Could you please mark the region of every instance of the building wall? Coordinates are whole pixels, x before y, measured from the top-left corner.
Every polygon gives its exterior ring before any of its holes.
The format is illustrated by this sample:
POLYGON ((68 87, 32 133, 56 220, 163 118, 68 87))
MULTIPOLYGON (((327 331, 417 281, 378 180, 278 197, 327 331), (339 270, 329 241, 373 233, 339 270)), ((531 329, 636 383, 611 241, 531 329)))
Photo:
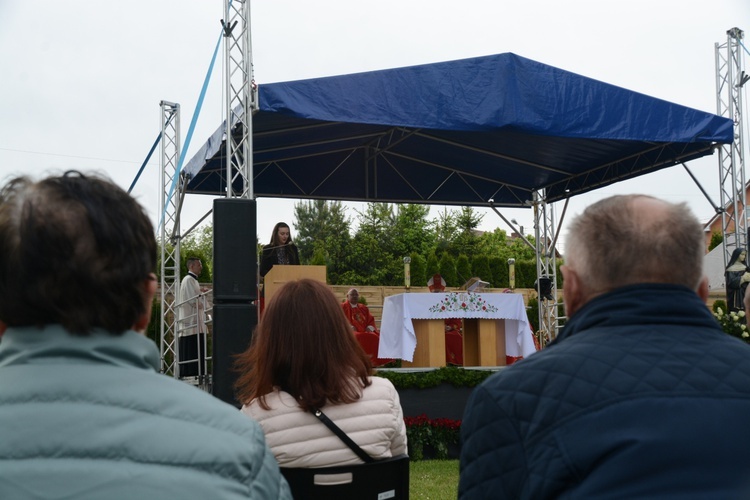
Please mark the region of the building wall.
MULTIPOLYGON (((705 236, 705 247, 707 252, 713 233, 722 233, 722 219, 721 214, 717 214, 708 222, 704 228, 705 236)), ((750 182, 746 187, 745 199, 750 198, 750 182)), ((734 232, 734 224, 732 220, 728 226, 727 230, 730 232, 734 232)), ((731 205, 727 207, 727 214, 734 214, 734 207, 731 205)))

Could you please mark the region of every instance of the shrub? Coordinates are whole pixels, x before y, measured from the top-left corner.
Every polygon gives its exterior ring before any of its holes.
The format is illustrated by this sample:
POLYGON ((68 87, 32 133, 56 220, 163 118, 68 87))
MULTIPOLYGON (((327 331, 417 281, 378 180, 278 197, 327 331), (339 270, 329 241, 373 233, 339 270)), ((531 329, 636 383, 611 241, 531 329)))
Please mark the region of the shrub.
POLYGON ((472 271, 470 263, 468 256, 464 254, 460 254, 456 260, 456 266, 457 281, 455 286, 461 286, 472 277, 472 271))
POLYGON ((410 272, 411 276, 411 286, 416 286, 420 287, 425 285, 431 275, 427 278, 426 271, 427 266, 425 258, 421 255, 416 253, 412 253, 411 256, 410 272))
POLYGON ((440 369, 424 372, 404 372, 378 371, 377 376, 390 380, 396 388, 405 389, 413 388, 418 389, 435 387, 443 383, 447 383, 456 387, 475 387, 495 372, 488 370, 467 370, 457 367, 448 366, 439 368, 440 369))
POLYGON ((456 271, 455 259, 450 254, 446 252, 441 257, 438 263, 441 275, 445 281, 447 286, 452 287, 459 286, 458 279, 456 271))
POLYGON ((484 281, 490 281, 493 288, 507 288, 510 286, 509 281, 509 265, 507 264, 507 260, 497 256, 489 257, 489 266, 491 275, 490 279, 484 281))
POLYGON ((449 444, 459 444, 461 421, 444 418, 430 419, 424 414, 414 417, 404 417, 406 428, 410 459, 414 461, 424 459, 424 450, 425 446, 429 446, 433 448, 437 459, 449 459, 449 444))
POLYGON ((746 343, 750 343, 750 333, 748 330, 746 322, 746 316, 744 311, 730 312, 726 313, 718 306, 715 310, 714 315, 724 332, 730 335, 738 338, 746 343))
POLYGON ((473 277, 478 277, 484 281, 490 282, 492 287, 503 287, 502 284, 493 283, 492 273, 490 271, 489 258, 485 255, 477 255, 472 258, 471 269, 473 277))

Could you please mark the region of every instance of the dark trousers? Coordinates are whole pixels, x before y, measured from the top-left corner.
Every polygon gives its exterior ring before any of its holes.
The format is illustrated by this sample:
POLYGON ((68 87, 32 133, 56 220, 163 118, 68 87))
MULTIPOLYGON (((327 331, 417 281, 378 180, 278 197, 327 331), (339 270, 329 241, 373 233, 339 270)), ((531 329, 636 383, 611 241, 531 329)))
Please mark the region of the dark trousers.
POLYGON ((180 362, 179 369, 180 377, 199 376, 199 366, 201 367, 200 374, 206 375, 205 350, 204 346, 205 342, 205 334, 201 333, 187 336, 178 337, 179 344, 180 362))

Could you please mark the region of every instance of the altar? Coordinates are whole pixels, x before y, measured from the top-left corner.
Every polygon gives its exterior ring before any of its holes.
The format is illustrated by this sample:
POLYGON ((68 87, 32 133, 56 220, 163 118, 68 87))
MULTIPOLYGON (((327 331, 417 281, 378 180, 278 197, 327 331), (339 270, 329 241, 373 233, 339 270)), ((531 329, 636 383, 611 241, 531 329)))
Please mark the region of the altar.
POLYGON ((445 367, 445 340, 444 319, 449 318, 464 318, 464 331, 463 342, 465 366, 505 366, 505 356, 524 357, 536 352, 522 295, 509 293, 477 293, 461 291, 444 293, 407 293, 385 297, 380 328, 379 358, 403 359, 403 366, 445 367))

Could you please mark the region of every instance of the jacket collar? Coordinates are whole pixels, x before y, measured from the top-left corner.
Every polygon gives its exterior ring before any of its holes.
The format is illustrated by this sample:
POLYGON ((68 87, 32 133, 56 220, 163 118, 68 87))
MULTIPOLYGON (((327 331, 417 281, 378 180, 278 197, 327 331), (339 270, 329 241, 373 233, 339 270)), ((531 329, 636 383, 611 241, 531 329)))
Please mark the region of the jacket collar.
POLYGON ((561 342, 565 339, 582 331, 600 327, 609 327, 631 325, 682 325, 698 327, 721 329, 706 305, 694 291, 681 285, 646 283, 625 286, 596 297, 584 305, 564 326, 560 334, 550 345, 561 342))
POLYGON ((0 367, 17 364, 48 363, 52 360, 65 364, 106 364, 158 371, 160 362, 158 350, 154 342, 137 332, 129 330, 120 335, 114 335, 102 330, 96 330, 87 336, 72 335, 59 325, 47 325, 43 328, 31 327, 9 327, 0 344, 0 367))

